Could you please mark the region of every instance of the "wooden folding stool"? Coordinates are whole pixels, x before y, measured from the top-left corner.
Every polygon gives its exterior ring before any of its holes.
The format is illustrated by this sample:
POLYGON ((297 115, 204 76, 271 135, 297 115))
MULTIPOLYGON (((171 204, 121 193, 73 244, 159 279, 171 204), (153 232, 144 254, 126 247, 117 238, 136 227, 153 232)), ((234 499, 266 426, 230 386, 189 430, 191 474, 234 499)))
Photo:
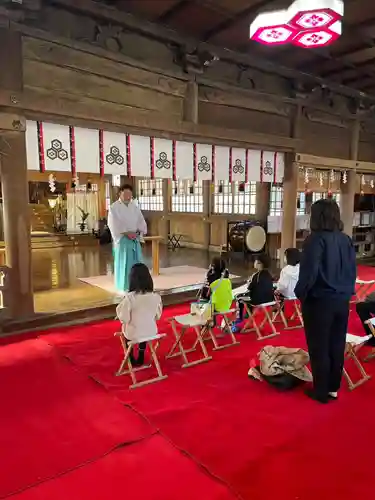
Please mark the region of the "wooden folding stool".
POLYGON ((205 332, 204 329, 207 323, 200 318, 199 316, 191 314, 185 314, 172 318, 170 321, 176 339, 172 347, 166 357, 171 358, 181 356, 184 362, 182 367, 185 368, 197 365, 208 361, 212 359, 212 356, 209 356, 204 342, 203 335, 209 333, 210 329, 205 332), (192 348, 188 349, 184 349, 183 342, 184 337, 188 329, 192 329, 196 336, 195 342, 192 348), (199 343, 203 356, 197 360, 189 362, 187 354, 195 351, 199 343), (179 326, 180 331, 177 330, 179 326))
POLYGON ((125 374, 129 374, 132 380, 132 384, 128 388, 135 388, 150 384, 167 378, 167 375, 163 375, 157 355, 157 349, 158 349, 160 340, 166 336, 165 334, 158 334, 154 336, 137 341, 127 341, 123 332, 116 332, 115 336, 119 337, 124 351, 124 357, 119 369, 116 373, 116 376, 120 376, 125 374), (138 367, 133 367, 131 361, 130 357, 135 345, 145 341, 150 350, 151 355, 151 359, 156 369, 158 376, 138 382, 136 377, 136 373, 152 367, 152 363, 138 367))
POLYGON ((343 373, 348 383, 349 389, 353 390, 367 381, 372 378, 366 372, 359 359, 357 354, 360 349, 372 336, 367 336, 363 337, 350 334, 347 334, 346 340, 345 361, 352 360, 357 368, 360 375, 360 378, 354 383, 348 372, 344 367, 343 373))
MULTIPOLYGON (((213 350, 221 350, 230 347, 234 345, 239 345, 240 342, 237 340, 235 335, 232 330, 230 318, 231 315, 237 312, 236 307, 225 312, 220 312, 214 313, 214 318, 222 317, 222 321, 224 322, 224 327, 222 328, 223 334, 216 335, 213 329, 213 320, 209 320, 203 327, 201 331, 201 335, 204 342, 212 341, 214 346, 213 350), (223 338, 229 336, 231 341, 223 345, 219 345, 218 339, 223 338)), ((193 350, 197 347, 198 343, 198 338, 193 346, 193 350)))
MULTIPOLYGON (((368 326, 371 332, 373 337, 375 337, 375 317, 370 319, 365 322, 368 326)), ((368 354, 364 360, 367 361, 368 361, 375 358, 375 348, 372 348, 370 353, 368 354)))
POLYGON ((258 340, 262 340, 271 338, 280 334, 277 332, 273 322, 272 313, 270 314, 269 308, 273 308, 278 304, 274 301, 267 303, 256 305, 251 306, 250 298, 246 297, 241 297, 240 299, 244 304, 244 308, 246 313, 248 317, 242 330, 244 332, 253 331, 255 330, 258 340), (262 311, 264 314, 264 318, 261 324, 259 326, 256 320, 256 316, 258 311, 262 311), (267 323, 270 327, 272 333, 268 335, 262 335, 261 330, 267 323))
POLYGON ((351 303, 355 303, 365 299, 365 298, 373 287, 375 286, 375 280, 365 281, 366 280, 361 280, 357 278, 356 281, 356 290, 355 299, 351 301, 351 303))
POLYGON ((289 330, 302 328, 304 327, 302 315, 298 299, 296 298, 284 298, 284 303, 292 303, 294 309, 292 314, 288 319, 287 317, 282 307, 281 308, 281 303, 277 303, 277 310, 273 314, 272 319, 273 323, 277 322, 277 318, 280 317, 282 324, 283 322, 284 329, 289 329, 289 330), (298 317, 298 325, 289 326, 288 320, 293 321, 298 317))
POLYGON ((232 330, 232 326, 233 322, 230 318, 237 313, 238 309, 235 307, 227 311, 219 313, 219 312, 215 313, 215 317, 217 318, 221 316, 222 318, 222 325, 224 326, 220 326, 223 332, 222 336, 226 335, 230 335, 232 342, 228 344, 223 346, 222 348, 231 346, 232 345, 237 345, 240 343, 237 339, 235 335, 232 330))

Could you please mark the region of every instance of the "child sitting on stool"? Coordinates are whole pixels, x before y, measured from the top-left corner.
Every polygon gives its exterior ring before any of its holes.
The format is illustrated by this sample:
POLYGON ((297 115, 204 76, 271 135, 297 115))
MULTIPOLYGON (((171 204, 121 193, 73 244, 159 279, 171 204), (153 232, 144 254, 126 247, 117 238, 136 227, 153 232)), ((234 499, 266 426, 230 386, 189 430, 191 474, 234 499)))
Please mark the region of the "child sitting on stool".
POLYGON ((280 275, 279 280, 276 284, 275 296, 278 301, 280 306, 283 307, 285 298, 292 299, 296 298, 295 295, 294 290, 298 281, 299 276, 300 260, 300 251, 296 248, 287 248, 284 254, 284 258, 287 264, 281 271, 280 275))
POLYGON ((116 308, 117 317, 122 322, 122 331, 127 341, 140 341, 137 359, 131 351, 130 360, 133 366, 139 366, 143 365, 145 356, 146 342, 142 342, 142 339, 146 339, 157 335, 157 327, 156 320, 160 319, 162 311, 162 303, 160 295, 154 292, 154 286, 153 281, 147 266, 141 263, 136 263, 131 269, 129 279, 129 290, 116 308))
POLYGON ((241 298, 245 297, 250 299, 246 301, 250 308, 253 306, 274 301, 274 289, 272 276, 269 271, 271 261, 267 254, 258 254, 255 259, 254 266, 257 271, 250 279, 248 282, 247 292, 237 295, 239 314, 237 319, 233 325, 233 332, 236 333, 239 331, 239 324, 243 321, 244 303, 241 298))
POLYGON ((210 297, 211 291, 210 285, 217 280, 221 278, 225 279, 229 278, 229 273, 226 267, 225 261, 220 257, 214 257, 207 273, 205 283, 199 293, 199 299, 208 301, 210 297))

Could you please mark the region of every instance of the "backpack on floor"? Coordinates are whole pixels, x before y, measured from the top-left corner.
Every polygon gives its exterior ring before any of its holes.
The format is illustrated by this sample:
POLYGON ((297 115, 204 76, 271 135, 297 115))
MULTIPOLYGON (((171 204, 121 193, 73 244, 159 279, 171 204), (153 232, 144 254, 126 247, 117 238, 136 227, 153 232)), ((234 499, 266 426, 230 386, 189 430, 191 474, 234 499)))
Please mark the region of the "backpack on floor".
MULTIPOLYGON (((261 374, 259 365, 252 370, 256 370, 258 372, 261 379, 278 390, 283 391, 288 391, 294 389, 304 383, 304 381, 290 374, 286 373, 281 374, 272 376, 269 376, 261 374)), ((252 369, 249 372, 249 377, 254 378, 251 373, 252 369)), ((255 378, 258 379, 258 377, 255 378)))

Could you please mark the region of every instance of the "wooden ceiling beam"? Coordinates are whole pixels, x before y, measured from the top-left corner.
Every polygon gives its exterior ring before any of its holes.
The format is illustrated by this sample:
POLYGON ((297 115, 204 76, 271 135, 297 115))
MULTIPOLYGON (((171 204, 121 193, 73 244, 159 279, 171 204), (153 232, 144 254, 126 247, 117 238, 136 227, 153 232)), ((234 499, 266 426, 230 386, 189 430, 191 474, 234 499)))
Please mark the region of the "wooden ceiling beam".
POLYGON ((202 40, 205 42, 207 42, 222 32, 233 26, 245 17, 250 16, 254 16, 262 9, 268 6, 276 0, 262 0, 255 5, 251 5, 245 9, 238 12, 231 17, 222 22, 216 26, 210 29, 203 35, 202 40))
POLYGON ((158 17, 157 22, 159 22, 163 24, 167 24, 172 20, 175 15, 181 12, 190 5, 191 5, 191 0, 181 0, 178 2, 165 12, 161 15, 158 17))
POLYGON ((374 90, 375 88, 375 81, 371 81, 373 82, 370 82, 362 86, 361 85, 361 90, 363 91, 374 90))
POLYGON ((359 64, 363 63, 375 58, 375 42, 374 45, 370 47, 362 47, 362 48, 345 55, 344 57, 341 57, 341 60, 344 60, 356 65, 359 64))
POLYGON ((363 77, 367 72, 372 70, 375 66, 375 59, 356 65, 355 67, 344 70, 337 70, 328 75, 329 76, 323 75, 333 81, 338 82, 343 82, 351 78, 355 79, 355 78, 359 79, 363 77))
MULTIPOLYGON (((222 60, 255 68, 266 73, 276 74, 287 79, 314 83, 317 85, 327 85, 333 91, 344 96, 358 98, 363 96, 356 90, 333 83, 313 74, 286 67, 264 58, 256 57, 250 54, 241 53, 207 43, 201 42, 195 38, 183 36, 179 34, 173 29, 140 19, 133 15, 108 6, 100 4, 91 0, 50 0, 51 4, 56 5, 67 10, 87 15, 100 20, 121 25, 135 32, 141 33, 155 39, 193 49, 199 46, 202 50, 206 50, 214 54, 222 60)), ((375 96, 368 95, 367 97, 370 101, 375 102, 375 96)))
MULTIPOLYGON (((341 67, 339 68, 331 69, 331 74, 340 72, 347 69, 355 69, 356 67, 353 63, 341 58, 337 58, 330 53, 329 51, 324 49, 322 50, 317 49, 313 54, 316 58, 316 63, 311 61, 296 66, 298 70, 303 71, 309 70, 315 72, 314 68, 316 67, 319 75, 326 77, 326 72, 321 70, 322 66, 322 60, 326 60, 328 63, 324 63, 323 67, 332 68, 332 62, 338 63, 341 67)), ((307 49, 300 49, 301 51, 307 49)))
POLYGON ((349 170, 353 169, 362 172, 374 172, 375 168, 375 163, 362 161, 340 159, 327 157, 323 157, 307 154, 296 153, 294 161, 303 165, 314 167, 324 166, 327 168, 331 168, 341 170, 349 170))
POLYGON ((335 55, 336 59, 347 58, 362 51, 367 50, 374 47, 375 43, 369 44, 370 43, 364 44, 364 42, 358 41, 357 44, 350 49, 336 53, 335 55))
MULTIPOLYGON (((363 81, 363 75, 358 74, 348 78, 342 79, 341 82, 344 86, 345 85, 351 86, 357 82, 360 84, 361 81, 363 81)), ((371 79, 375 79, 375 73, 373 77, 370 76, 369 78, 371 79)))
MULTIPOLYGON (((353 62, 353 56, 361 57, 360 54, 365 51, 375 48, 375 41, 373 37, 366 34, 366 28, 372 28, 375 24, 375 19, 373 18, 352 26, 345 26, 344 22, 344 36, 347 38, 352 38, 357 41, 356 45, 351 49, 333 55, 331 59, 343 64, 343 66, 353 65, 355 68, 357 64, 355 60, 353 62)), ((339 73, 340 70, 332 70, 327 67, 327 70, 322 72, 320 63, 318 62, 312 65, 309 63, 300 65, 297 69, 302 71, 307 70, 313 71, 318 71, 320 75, 324 78, 333 74, 339 73)), ((316 54, 319 55, 324 52, 316 51, 316 54)), ((328 51, 324 51, 326 52, 328 55, 328 51)))
POLYGON ((355 88, 362 91, 367 88, 374 88, 375 86, 375 77, 368 77, 366 78, 354 80, 352 81, 351 85, 355 88))
MULTIPOLYGON (((314 54, 319 58, 324 59, 331 62, 336 62, 342 65, 344 69, 336 72, 338 79, 342 72, 349 69, 353 72, 354 76, 347 79, 348 80, 342 81, 340 78, 340 83, 345 86, 351 85, 351 83, 360 79, 363 75, 371 78, 375 78, 375 67, 363 67, 362 75, 358 70, 357 65, 353 62, 342 59, 337 59, 328 52, 324 51, 318 51, 314 54)), ((368 50, 374 51, 374 59, 375 57, 375 47, 368 50)))
MULTIPOLYGON (((338 77, 342 76, 340 75, 346 71, 341 68, 332 68, 334 69, 320 71, 320 75, 324 78, 329 78, 333 77, 335 79, 336 74, 338 77)), ((351 64, 350 67, 348 65, 347 73, 352 72, 357 69, 366 67, 372 60, 368 61, 365 61, 361 63, 355 64, 351 64)), ((341 60, 335 57, 335 61, 340 64, 341 60)))
POLYGON ((223 16, 226 16, 231 15, 231 11, 229 11, 222 6, 216 4, 216 0, 190 0, 193 2, 198 6, 202 6, 219 14, 223 16))
MULTIPOLYGON (((267 148, 278 148, 282 151, 295 151, 301 147, 302 141, 298 139, 281 136, 253 132, 246 130, 201 124, 197 124, 181 121, 178 118, 130 107, 126 109, 100 108, 96 109, 88 100, 66 93, 60 94, 50 90, 26 88, 21 92, 16 93, 0 89, 0 107, 5 107, 9 109, 9 117, 6 122, 10 126, 22 127, 23 122, 18 119, 18 115, 29 117, 37 116, 44 121, 48 115, 57 120, 64 119, 69 121, 72 126, 76 125, 76 121, 84 121, 88 127, 117 131, 118 128, 124 130, 124 127, 142 132, 148 130, 157 137, 173 138, 177 140, 190 140, 194 141, 211 140, 219 144, 246 147, 250 145, 267 148)), ((4 125, 0 121, 0 127, 4 125)))
MULTIPOLYGON (((375 77, 375 66, 369 64, 370 61, 375 59, 375 43, 374 46, 360 49, 350 55, 343 57, 332 56, 329 52, 318 51, 314 53, 318 58, 328 60, 327 69, 332 63, 336 63, 342 66, 328 71, 322 71, 322 64, 317 63, 315 67, 320 68, 319 72, 322 78, 329 78, 330 75, 335 75, 334 81, 340 81, 341 84, 346 85, 363 77, 363 76, 375 77), (353 74, 353 78, 349 77, 346 81, 340 76, 348 72, 349 70, 353 74)), ((310 67, 314 71, 315 64, 310 63, 310 67)), ((304 66, 298 66, 297 69, 303 71, 304 66)))

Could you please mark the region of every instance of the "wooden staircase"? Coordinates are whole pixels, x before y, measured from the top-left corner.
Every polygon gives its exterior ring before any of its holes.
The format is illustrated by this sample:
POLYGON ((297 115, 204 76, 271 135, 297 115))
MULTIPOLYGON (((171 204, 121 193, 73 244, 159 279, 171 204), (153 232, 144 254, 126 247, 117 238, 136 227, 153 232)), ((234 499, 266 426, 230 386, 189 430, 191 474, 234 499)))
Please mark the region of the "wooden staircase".
POLYGON ((41 204, 30 204, 31 218, 31 228, 32 232, 54 233, 54 217, 53 213, 51 209, 45 205, 41 204))
MULTIPOLYGON (((55 233, 57 234, 39 233, 35 233, 31 235, 31 245, 32 249, 45 249, 61 248, 83 246, 85 247, 90 246, 95 246, 99 244, 98 240, 94 238, 91 234, 82 234, 70 235, 55 233)), ((0 240, 0 249, 5 248, 5 242, 0 240)))
MULTIPOLYGON (((54 229, 54 215, 52 210, 45 205, 39 204, 30 204, 31 228, 31 243, 32 249, 45 249, 69 247, 98 245, 98 241, 90 234, 80 234, 68 235, 61 233, 56 233, 54 229)), ((5 244, 4 241, 0 241, 0 248, 4 248, 5 244)))

